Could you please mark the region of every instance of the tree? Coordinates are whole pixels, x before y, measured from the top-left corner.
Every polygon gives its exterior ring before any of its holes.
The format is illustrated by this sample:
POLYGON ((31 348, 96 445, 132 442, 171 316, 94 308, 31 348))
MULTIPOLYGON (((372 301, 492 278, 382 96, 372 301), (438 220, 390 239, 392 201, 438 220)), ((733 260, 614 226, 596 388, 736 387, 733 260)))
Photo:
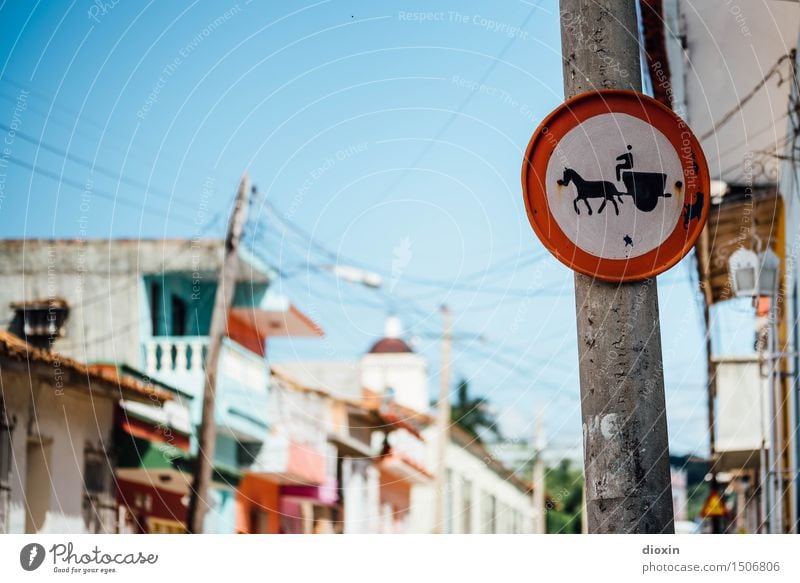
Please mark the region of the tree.
POLYGON ((451 421, 456 424, 479 441, 482 441, 481 435, 488 431, 500 440, 501 436, 497 423, 496 415, 488 400, 484 397, 470 397, 468 380, 462 378, 457 384, 456 400, 451 407, 451 421))
POLYGON ((548 533, 567 534, 577 534, 581 532, 582 495, 583 491, 583 476, 580 470, 571 468, 569 459, 563 459, 557 467, 548 469, 545 477, 546 487, 546 527, 548 533))

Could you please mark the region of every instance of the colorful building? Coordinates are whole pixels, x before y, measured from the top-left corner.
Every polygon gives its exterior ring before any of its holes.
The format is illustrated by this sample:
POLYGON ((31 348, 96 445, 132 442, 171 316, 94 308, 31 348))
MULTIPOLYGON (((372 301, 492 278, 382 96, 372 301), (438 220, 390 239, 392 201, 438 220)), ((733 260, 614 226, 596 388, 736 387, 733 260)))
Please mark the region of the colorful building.
POLYGON ((295 534, 328 533, 333 532, 334 508, 338 501, 336 473, 336 450, 327 440, 327 428, 331 425, 329 399, 327 395, 298 385, 278 375, 272 375, 269 394, 270 428, 263 447, 258 453, 241 483, 238 494, 240 509, 237 531, 295 534))
MULTIPOLYGON (((436 468, 436 433, 434 420, 428 413, 429 391, 426 359, 414 351, 402 337, 402 328, 397 317, 389 317, 384 333, 357 362, 295 362, 272 365, 274 369, 304 385, 319 389, 339 400, 338 429, 329 437, 337 447, 340 459, 339 480, 343 508, 342 529, 344 533, 433 533, 434 484, 428 468, 436 468)), ((453 425, 446 449, 446 532, 467 533, 533 533, 535 516, 531 487, 491 455, 486 447, 453 425)))
MULTIPOLYGON (((205 377, 204 362, 209 340, 208 332, 223 252, 221 241, 193 240, 3 241, 0 245, 0 272, 6 285, 0 291, 0 306, 56 294, 69 307, 70 315, 53 345, 68 355, 80 355, 91 363, 116 363, 174 389, 183 396, 192 429, 188 451, 175 445, 166 455, 140 457, 140 467, 121 468, 125 487, 136 469, 138 477, 156 475, 160 481, 150 483, 153 500, 165 484, 159 479, 174 470, 186 473, 197 450, 196 429, 200 421, 201 396, 205 377), (170 468, 151 468, 146 464, 168 460, 170 468), (24 261, 19 260, 24 245, 24 261)), ((270 433, 269 402, 269 371, 266 361, 267 339, 277 336, 321 336, 321 330, 283 297, 271 292, 272 271, 242 248, 237 268, 235 296, 219 361, 216 392, 217 437, 214 464, 214 486, 209 493, 211 511, 207 513, 204 532, 235 533, 242 520, 237 489, 243 480, 246 489, 261 472, 251 470, 270 433)), ((176 531, 182 529, 180 515, 173 499, 165 510, 175 516, 177 524, 161 525, 176 531)), ((156 444, 160 439, 139 425, 137 438, 156 444)), ((173 492, 185 507, 185 486, 173 492)), ((134 480, 139 490, 148 483, 134 480)), ((142 499, 143 493, 131 492, 132 497, 142 499)), ((8 320, 15 322, 13 305, 8 320)), ((127 408, 121 418, 133 417, 127 408)), ((259 531, 270 531, 265 521, 259 531)))
POLYGON ((43 301, 17 306, 24 312, 20 315, 37 347, 6 331, 0 331, 0 533, 47 533, 68 534, 117 532, 117 511, 112 460, 115 454, 114 433, 115 414, 120 400, 133 405, 160 408, 171 401, 172 395, 156 385, 94 369, 72 358, 41 347, 45 339, 58 331, 44 329, 45 337, 31 324, 43 315, 40 310, 62 310, 63 303, 43 301))
POLYGON ((725 528, 728 532, 797 533, 800 526, 800 487, 798 432, 798 293, 796 260, 798 245, 797 117, 796 53, 800 8, 796 3, 777 2, 748 13, 733 8, 720 10, 718 4, 676 0, 652 3, 642 27, 650 74, 645 80, 655 97, 681 115, 702 142, 712 176, 710 217, 696 248, 696 268, 707 336, 707 365, 706 424, 713 474, 729 510, 725 528), (763 258, 769 249, 779 262, 770 291, 762 289, 752 297, 737 297, 736 290, 745 273, 732 268, 731 257, 737 252, 757 259, 751 282, 767 280, 763 258))

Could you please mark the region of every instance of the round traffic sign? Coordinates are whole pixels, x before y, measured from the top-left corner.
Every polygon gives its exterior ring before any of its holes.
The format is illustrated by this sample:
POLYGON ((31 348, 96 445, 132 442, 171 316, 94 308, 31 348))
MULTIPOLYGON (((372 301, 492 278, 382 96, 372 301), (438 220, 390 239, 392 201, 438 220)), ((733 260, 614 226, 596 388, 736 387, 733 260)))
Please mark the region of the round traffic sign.
POLYGON ((705 224, 710 206, 710 180, 706 161, 699 143, 685 122, 671 110, 650 97, 632 91, 600 90, 579 95, 565 102, 545 118, 532 136, 523 162, 522 183, 528 217, 535 232, 545 246, 555 257, 575 271, 607 281, 635 281, 654 276, 672 267, 691 249, 705 224))

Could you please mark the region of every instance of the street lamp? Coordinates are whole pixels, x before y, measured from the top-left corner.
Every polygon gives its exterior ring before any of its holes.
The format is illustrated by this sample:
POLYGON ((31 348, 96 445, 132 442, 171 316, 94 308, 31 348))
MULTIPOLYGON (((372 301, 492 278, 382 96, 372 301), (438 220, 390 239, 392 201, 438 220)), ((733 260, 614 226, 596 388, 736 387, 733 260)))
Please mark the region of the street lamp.
POLYGON ((733 252, 729 259, 729 273, 732 289, 736 297, 749 297, 764 296, 772 298, 777 291, 779 278, 780 260, 776 253, 769 246, 762 254, 757 254, 753 251, 742 247, 733 252))
POLYGON ((324 267, 338 278, 351 283, 363 285, 367 287, 376 289, 381 287, 383 283, 383 279, 381 275, 373 272, 368 271, 355 267, 344 265, 329 265, 324 267))
POLYGON ((736 297, 769 297, 769 305, 766 358, 769 364, 768 383, 770 414, 770 446, 766 452, 766 436, 762 435, 761 463, 762 508, 765 510, 769 533, 782 532, 783 498, 784 480, 776 453, 780 435, 776 414, 779 409, 776 378, 778 361, 780 357, 778 353, 776 296, 779 290, 780 257, 767 245, 765 251, 757 255, 751 250, 740 248, 729 257, 729 272, 732 288, 736 297))
POLYGON ((729 185, 725 181, 717 180, 711 180, 710 185, 710 193, 712 204, 719 204, 722 202, 723 198, 730 190, 729 185))
POLYGON ((729 271, 730 281, 734 295, 737 297, 753 297, 757 295, 758 287, 758 272, 759 262, 757 254, 753 251, 742 246, 729 256, 729 271))
POLYGON ((769 247, 759 256, 760 266, 758 281, 759 295, 773 298, 778 290, 780 262, 780 257, 769 247))

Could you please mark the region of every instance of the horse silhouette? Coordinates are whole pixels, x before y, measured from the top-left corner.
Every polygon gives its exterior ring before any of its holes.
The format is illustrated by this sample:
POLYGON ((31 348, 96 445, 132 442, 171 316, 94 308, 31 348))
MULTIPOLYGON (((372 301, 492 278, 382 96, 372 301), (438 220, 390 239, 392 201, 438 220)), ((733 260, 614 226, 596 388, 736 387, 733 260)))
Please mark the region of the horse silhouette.
POLYGON ((579 215, 578 201, 582 200, 588 209, 588 213, 591 217, 593 210, 587 199, 594 198, 602 198, 603 201, 597 212, 602 213, 606 205, 609 201, 614 205, 616 215, 619 215, 619 209, 615 197, 622 203, 621 194, 613 183, 606 181, 590 181, 584 180, 575 170, 565 167, 562 181, 561 179, 556 182, 561 186, 567 186, 574 181, 577 192, 577 196, 573 202, 575 212, 579 215))

